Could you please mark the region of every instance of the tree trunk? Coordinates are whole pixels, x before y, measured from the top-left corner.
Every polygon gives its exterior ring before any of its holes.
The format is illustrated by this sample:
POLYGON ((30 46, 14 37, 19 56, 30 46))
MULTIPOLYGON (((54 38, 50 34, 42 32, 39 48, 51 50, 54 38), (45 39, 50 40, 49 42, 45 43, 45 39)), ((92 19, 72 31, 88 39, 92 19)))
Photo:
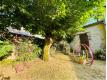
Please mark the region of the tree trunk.
POLYGON ((53 43, 52 38, 46 38, 45 41, 45 43, 43 51, 43 59, 44 61, 48 61, 49 59, 50 54, 50 50, 52 43, 53 43))

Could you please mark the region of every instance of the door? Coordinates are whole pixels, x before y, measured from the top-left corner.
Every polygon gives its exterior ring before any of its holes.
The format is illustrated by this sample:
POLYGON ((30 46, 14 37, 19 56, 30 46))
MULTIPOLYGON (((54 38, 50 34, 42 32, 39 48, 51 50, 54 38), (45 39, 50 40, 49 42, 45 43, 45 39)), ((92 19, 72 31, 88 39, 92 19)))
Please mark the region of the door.
MULTIPOLYGON (((85 45, 89 46, 89 41, 87 33, 83 33, 85 34, 80 34, 80 43, 83 44, 87 44, 85 45)), ((83 46, 81 46, 81 50, 85 50, 83 46)))

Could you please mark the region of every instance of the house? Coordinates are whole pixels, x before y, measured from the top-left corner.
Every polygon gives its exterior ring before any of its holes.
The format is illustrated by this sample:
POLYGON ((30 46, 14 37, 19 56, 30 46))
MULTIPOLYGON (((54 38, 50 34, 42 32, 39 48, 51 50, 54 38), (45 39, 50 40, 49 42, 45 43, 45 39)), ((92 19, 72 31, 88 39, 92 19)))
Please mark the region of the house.
POLYGON ((72 44, 70 44, 72 48, 75 52, 80 53, 82 49, 82 48, 81 44, 85 44, 91 48, 95 51, 96 50, 106 49, 106 30, 104 21, 99 21, 92 23, 85 26, 84 25, 85 31, 77 33, 74 38, 74 40, 70 43, 72 44))
MULTIPOLYGON (((9 34, 12 40, 17 37, 17 39, 21 39, 19 38, 24 39, 33 40, 34 43, 40 45, 38 46, 43 46, 44 41, 45 37, 42 37, 44 36, 37 34, 32 35, 34 34, 32 34, 28 31, 24 30, 24 29, 22 26, 20 30, 12 28, 13 27, 7 27, 7 30, 9 31, 5 32, 1 32, 0 35, 0 40, 3 40, 8 38, 8 36, 9 34)), ((10 39, 10 38, 9 37, 9 39, 10 39)))

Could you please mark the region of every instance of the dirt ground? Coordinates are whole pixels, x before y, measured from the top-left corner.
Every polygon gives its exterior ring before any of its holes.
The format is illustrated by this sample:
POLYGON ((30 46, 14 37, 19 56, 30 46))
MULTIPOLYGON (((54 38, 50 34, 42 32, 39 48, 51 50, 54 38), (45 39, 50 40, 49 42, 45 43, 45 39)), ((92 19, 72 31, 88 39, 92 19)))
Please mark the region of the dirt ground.
POLYGON ((50 59, 48 62, 45 62, 40 59, 36 59, 33 61, 31 61, 25 64, 19 63, 21 64, 13 65, 5 65, 5 66, 1 64, 0 65, 0 80, 2 80, 2 78, 4 76, 5 79, 3 79, 4 80, 105 80, 106 74, 106 63, 105 61, 95 60, 93 65, 91 66, 79 64, 71 61, 70 57, 66 55, 60 54, 58 54, 51 58, 50 59))

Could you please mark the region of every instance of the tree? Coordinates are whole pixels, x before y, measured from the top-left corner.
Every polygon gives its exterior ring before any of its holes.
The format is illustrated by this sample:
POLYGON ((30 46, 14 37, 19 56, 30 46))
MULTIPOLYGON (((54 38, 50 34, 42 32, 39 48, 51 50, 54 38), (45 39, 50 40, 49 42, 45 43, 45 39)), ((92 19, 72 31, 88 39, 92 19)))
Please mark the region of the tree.
MULTIPOLYGON (((2 14, 4 14, 0 23, 0 27, 1 27, 4 29, 9 26, 17 28, 23 27, 27 30, 34 34, 36 33, 39 34, 43 34, 41 35, 45 36, 45 42, 43 59, 46 61, 49 59, 49 50, 53 42, 59 37, 63 37, 64 38, 68 36, 66 35, 72 35, 81 30, 82 30, 82 25, 86 22, 89 17, 96 15, 99 10, 102 9, 103 9, 103 5, 105 4, 105 0, 3 0, 1 8, 2 14), (5 16, 5 20, 4 18, 5 16)), ((104 10, 103 10, 99 12, 102 13, 100 14, 104 13, 104 10)))

